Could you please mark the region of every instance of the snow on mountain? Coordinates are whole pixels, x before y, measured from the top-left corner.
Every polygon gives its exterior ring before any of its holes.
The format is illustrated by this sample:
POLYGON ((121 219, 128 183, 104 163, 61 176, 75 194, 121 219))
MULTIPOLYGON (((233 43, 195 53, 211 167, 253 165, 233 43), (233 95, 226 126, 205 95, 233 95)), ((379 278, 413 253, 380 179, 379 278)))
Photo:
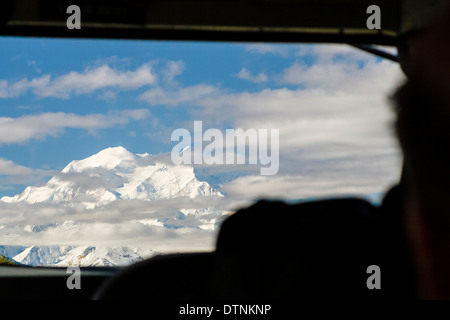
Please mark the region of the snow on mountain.
POLYGON ((148 200, 169 199, 184 196, 194 198, 201 196, 223 196, 220 192, 204 181, 200 181, 196 178, 193 167, 178 165, 173 165, 152 162, 148 154, 140 155, 135 155, 122 147, 117 147, 105 149, 86 159, 73 161, 66 166, 59 175, 55 176, 43 186, 29 186, 21 194, 10 197, 2 197, 2 201, 10 203, 23 201, 29 203, 55 203, 72 206, 80 203, 88 209, 97 207, 119 199, 133 199, 148 200))
POLYGON ((6 256, 7 257, 11 259, 18 254, 27 248, 24 246, 10 246, 0 245, 0 255, 6 256))
MULTIPOLYGON (((41 186, 29 186, 20 194, 10 197, 2 197, 0 201, 11 203, 45 204, 69 207, 81 207, 88 211, 110 204, 116 201, 139 200, 150 201, 172 199, 193 199, 205 197, 224 197, 221 193, 205 181, 198 181, 193 167, 155 162, 149 154, 134 154, 122 147, 114 147, 105 149, 85 159, 72 161, 57 175, 41 186)), ((139 260, 143 257, 153 255, 154 251, 128 247, 97 247, 93 244, 92 246, 40 246, 14 247, 4 246, 3 251, 8 251, 7 255, 20 263, 31 265, 53 265, 57 266, 78 265, 104 266, 126 264, 139 260)), ((184 209, 174 209, 166 219, 160 214, 154 217, 145 217, 137 221, 143 224, 164 228, 197 228, 205 230, 215 230, 220 222, 223 212, 210 208, 186 208, 184 209)), ((60 221, 55 223, 23 226, 22 230, 31 233, 44 233, 50 230, 76 228, 78 221, 60 221)), ((123 218, 126 219, 126 211, 123 218)))
POLYGON ((22 264, 33 266, 47 266, 66 267, 71 265, 78 266, 114 266, 127 265, 155 255, 156 253, 151 250, 146 250, 130 247, 103 247, 81 246, 31 246, 26 248, 18 254, 12 257, 12 259, 22 264))
POLYGON ((70 251, 71 247, 65 247, 49 246, 41 247, 35 246, 31 246, 26 248, 18 254, 12 257, 15 261, 23 264, 35 266, 40 265, 52 265, 58 262, 60 257, 66 254, 70 251))
POLYGON ((82 160, 75 160, 70 163, 61 171, 65 173, 70 172, 80 172, 90 168, 102 167, 106 169, 122 169, 126 170, 135 166, 136 156, 123 147, 119 146, 105 149, 101 151, 94 155, 82 160))

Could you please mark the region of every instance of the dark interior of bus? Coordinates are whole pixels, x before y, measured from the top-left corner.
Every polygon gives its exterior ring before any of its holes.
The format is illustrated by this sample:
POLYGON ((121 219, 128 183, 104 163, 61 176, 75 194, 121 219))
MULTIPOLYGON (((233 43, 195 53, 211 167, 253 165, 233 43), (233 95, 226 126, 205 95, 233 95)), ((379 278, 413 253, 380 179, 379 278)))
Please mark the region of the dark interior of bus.
MULTIPOLYGON (((67 278, 66 270, 42 267, 0 266, 0 299, 143 299, 154 300, 225 299, 290 299, 294 298, 385 299, 406 299, 414 297, 415 283, 409 255, 401 231, 401 219, 397 214, 401 209, 400 194, 402 186, 400 180, 398 185, 389 191, 382 202, 383 211, 358 198, 333 199, 293 205, 271 201, 261 201, 249 208, 240 210, 223 223, 213 252, 196 252, 162 255, 122 268, 83 268, 82 290, 68 290, 65 285, 67 278), (380 265, 383 270, 383 290, 367 290, 367 265, 380 265), (273 214, 284 216, 290 232, 282 231, 278 234, 269 234, 273 214), (160 274, 156 280, 148 274, 160 274), (187 272, 176 273, 181 268, 187 272), (274 244, 273 239, 282 242, 274 244)), ((124 39, 148 41, 160 41, 164 40, 261 43, 333 43, 346 44, 389 60, 398 61, 399 57, 381 48, 397 47, 401 55, 405 37, 420 30, 437 9, 439 1, 382 0, 378 1, 360 0, 160 0, 99 0, 95 1, 79 0, 75 3, 83 9, 81 29, 71 30, 66 27, 67 9, 73 2, 61 0, 15 0, 2 3, 0 13, 0 36, 5 37, 32 37, 82 39, 124 39), (382 9, 382 25, 380 29, 368 29, 367 24, 367 7, 375 4, 382 9)))

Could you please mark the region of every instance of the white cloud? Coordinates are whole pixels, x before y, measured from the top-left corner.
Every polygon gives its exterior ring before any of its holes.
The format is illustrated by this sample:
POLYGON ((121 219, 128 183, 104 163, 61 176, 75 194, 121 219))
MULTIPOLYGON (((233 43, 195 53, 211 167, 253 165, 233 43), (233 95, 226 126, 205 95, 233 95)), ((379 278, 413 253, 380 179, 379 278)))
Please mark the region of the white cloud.
MULTIPOLYGON (((169 88, 157 86, 140 95, 139 99, 151 105, 164 105, 169 107, 190 105, 196 109, 195 120, 246 129, 273 128, 280 130, 280 172, 274 176, 243 176, 227 182, 222 189, 228 196, 219 202, 189 203, 199 207, 212 206, 218 209, 233 205, 245 205, 260 197, 292 199, 338 195, 367 195, 382 192, 398 179, 400 171, 400 155, 391 128, 393 117, 385 99, 402 77, 398 65, 385 61, 380 62, 364 53, 345 47, 299 47, 298 57, 312 55, 316 62, 311 66, 297 61, 278 73, 276 80, 279 87, 269 88, 255 92, 231 92, 209 84, 201 84, 184 87, 173 81, 184 70, 184 65, 175 62, 162 73, 164 82, 169 88)), ((0 204, 0 225, 42 224, 68 220, 78 221, 78 227, 63 232, 55 227, 38 234, 29 234, 19 228, 14 233, 7 227, 0 230, 0 240, 4 242, 23 241, 33 244, 79 243, 80 239, 87 244, 148 244, 152 249, 185 247, 190 249, 209 246, 213 243, 215 233, 187 228, 168 230, 135 222, 155 212, 162 216, 172 217, 174 209, 185 207, 189 199, 155 202, 121 201, 87 212, 81 209, 46 205, 0 204), (12 234, 18 235, 14 240, 12 234)), ((77 116, 72 114, 54 113, 16 118, 0 118, 0 143, 12 143, 57 134, 66 128, 78 128, 91 131, 140 119, 149 114, 144 109, 117 114, 77 116)), ((247 51, 264 54, 288 55, 287 47, 262 45, 246 46, 247 51)), ((23 83, 9 83, 0 81, 0 94, 21 94, 23 83)), ((54 80, 40 77, 31 88, 42 87, 53 93, 54 80)), ((28 169, 4 160, 0 164, 6 170, 10 167, 19 173, 28 169)), ((82 86, 66 93, 70 95, 84 91, 82 86)), ((85 180, 88 186, 97 185, 98 181, 85 180)), ((170 138, 170 129, 164 126, 164 135, 170 138)), ((256 76, 243 72, 241 76, 251 78, 256 76)), ((86 177, 76 176, 83 183, 86 177)), ((110 84, 105 89, 115 86, 110 84)), ((214 175, 214 168, 209 172, 214 175)))
POLYGON ((190 199, 186 197, 172 199, 151 201, 135 200, 118 200, 97 208, 88 210, 82 205, 67 206, 45 203, 28 204, 23 202, 13 203, 7 203, 0 201, 0 227, 0 243, 12 245, 95 245, 99 246, 128 245, 143 247, 162 252, 197 250, 211 250, 214 246, 216 232, 212 230, 204 230, 199 228, 206 216, 198 217, 194 215, 187 215, 180 221, 178 210, 184 208, 204 208, 215 204, 224 205, 223 199, 204 197, 200 199, 190 199), (184 226, 178 229, 144 223, 150 219, 161 219, 172 225, 184 226), (38 232, 29 232, 25 225, 38 225, 42 231, 38 232))
POLYGON ((2 158, 0 158, 0 175, 26 175, 30 174, 34 171, 33 170, 27 167, 22 166, 15 163, 13 161, 2 158))
POLYGON ((0 80, 0 98, 6 98, 17 97, 29 91, 39 97, 54 97, 67 99, 74 95, 85 94, 94 92, 100 89, 115 88, 126 90, 137 89, 144 86, 153 85, 157 82, 157 76, 153 72, 150 64, 145 64, 133 71, 128 70, 124 71, 111 68, 107 65, 103 65, 95 68, 87 68, 82 72, 72 71, 66 74, 54 78, 48 74, 29 80, 25 78, 15 82, 11 83, 5 80, 0 80))
MULTIPOLYGON (((221 125, 228 124, 233 128, 280 129, 280 175, 266 179, 274 179, 274 184, 266 183, 258 184, 259 189, 266 188, 267 192, 277 194, 274 185, 283 186, 282 180, 286 180, 286 185, 293 185, 287 180, 290 175, 294 177, 305 176, 300 183, 307 188, 295 188, 306 192, 297 192, 294 196, 305 194, 320 194, 319 184, 314 184, 315 179, 329 181, 331 187, 322 189, 322 194, 329 191, 336 195, 346 192, 376 193, 384 191, 398 179, 401 164, 399 151, 392 129, 393 115, 386 99, 403 78, 402 74, 398 65, 389 61, 378 59, 358 50, 340 46, 306 46, 302 55, 312 55, 316 62, 311 65, 295 61, 276 76, 277 85, 288 86, 283 88, 268 88, 255 92, 230 92, 208 85, 206 94, 195 94, 194 86, 169 91, 159 88, 147 96, 147 102, 175 105, 187 102, 196 108, 195 120, 203 120, 205 130, 209 124, 221 125), (309 185, 312 192, 307 193, 309 185)), ((243 194, 250 192, 243 187, 243 194)), ((283 193, 293 195, 292 191, 283 193)))
POLYGON ((150 89, 144 93, 139 96, 138 100, 146 102, 151 105, 158 105, 175 106, 179 104, 188 104, 197 103, 198 101, 207 97, 212 97, 219 93, 219 89, 213 86, 204 84, 201 84, 183 88, 177 88, 174 90, 167 90, 160 87, 150 89))
POLYGON ((250 71, 245 68, 242 68, 238 74, 237 75, 237 76, 239 79, 248 80, 252 82, 258 83, 265 82, 269 79, 268 78, 264 73, 260 73, 256 75, 253 75, 250 71))
POLYGON ((12 185, 35 184, 43 183, 45 179, 58 173, 57 171, 51 170, 35 169, 28 167, 23 166, 12 161, 8 159, 0 158, 0 185, 1 190, 7 190, 12 189, 12 185))
POLYGON ((0 229, 0 242, 3 245, 24 245, 28 246, 35 245, 72 245, 103 246, 107 247, 116 246, 130 246, 142 248, 147 248, 162 253, 204 251, 210 251, 214 249, 216 240, 217 233, 213 231, 190 228, 170 229, 159 226, 146 225, 135 220, 127 220, 122 217, 120 224, 116 221, 112 222, 93 221, 85 222, 79 222, 73 225, 66 223, 67 229, 61 227, 62 223, 57 226, 52 226, 40 232, 29 232, 24 229, 25 225, 14 228, 6 228, 0 229))
POLYGON ((280 130, 280 176, 266 178, 268 183, 260 183, 246 189, 244 184, 231 186, 246 195, 265 188, 265 194, 275 194, 304 197, 309 194, 326 195, 356 192, 361 193, 373 193, 382 192, 398 179, 401 164, 399 160, 400 154, 392 129, 393 115, 387 103, 387 96, 395 86, 400 78, 400 72, 397 65, 385 61, 378 63, 370 61, 361 69, 351 65, 333 64, 299 68, 296 63, 281 73, 280 81, 297 85, 299 89, 267 89, 257 92, 247 93, 223 94, 212 99, 206 99, 198 103, 204 107, 204 117, 215 117, 215 121, 233 123, 234 128, 272 128, 280 130), (306 176, 294 185, 295 194, 286 190, 286 186, 292 186, 292 182, 287 173, 297 177, 301 174, 306 176), (317 181, 327 181, 335 188, 317 184, 317 181), (365 177, 362 184, 360 178, 365 177))
POLYGON ((107 90, 103 92, 102 92, 99 97, 102 100, 108 102, 112 102, 117 100, 117 92, 111 90, 107 90))
POLYGON ((28 62, 27 60, 27 64, 30 68, 31 66, 35 72, 39 74, 41 73, 41 69, 38 67, 38 63, 37 62, 33 60, 29 60, 28 62))
POLYGON ((288 47, 282 45, 260 44, 250 44, 245 46, 245 50, 249 52, 260 54, 269 54, 278 55, 283 57, 287 57, 289 52, 288 47))
POLYGON ((18 81, 11 84, 7 83, 9 82, 5 80, 0 80, 0 98, 7 98, 16 97, 23 94, 27 91, 29 87, 29 83, 28 79, 23 79, 18 81))
POLYGON ((230 197, 240 199, 256 199, 261 198, 284 199, 305 199, 315 197, 324 197, 332 195, 338 195, 355 194, 360 195, 369 194, 373 192, 367 182, 362 179, 356 182, 352 181, 344 187, 339 179, 332 179, 328 176, 288 176, 280 175, 275 177, 261 176, 247 176, 236 179, 224 186, 224 191, 226 191, 230 197))
POLYGON ((278 79, 279 84, 300 85, 304 86, 308 90, 319 88, 328 92, 328 94, 339 91, 363 95, 366 94, 378 94, 381 92, 386 92, 393 89, 393 85, 399 82, 401 76, 396 64, 388 61, 377 62, 373 60, 368 60, 362 68, 358 65, 358 61, 335 63, 331 63, 316 64, 309 66, 304 64, 296 63, 283 70, 278 79))
POLYGON ((74 128, 86 130, 92 133, 97 130, 126 124, 133 120, 141 120, 145 118, 149 115, 149 111, 145 109, 137 109, 135 110, 126 110, 119 112, 111 112, 107 114, 98 114, 78 115, 70 113, 56 112, 58 113, 44 113, 36 115, 27 115, 15 118, 5 117, 0 117, 0 144, 22 143, 32 139, 42 139, 48 136, 55 136, 62 132, 65 128, 74 128))
POLYGON ((178 61, 173 61, 171 60, 167 62, 166 69, 165 69, 161 71, 163 78, 163 80, 167 83, 171 85, 175 85, 178 83, 173 79, 177 76, 183 73, 185 66, 184 62, 180 60, 178 61))
POLYGON ((353 47, 349 45, 327 44, 316 44, 314 45, 303 45, 299 47, 296 53, 296 57, 304 57, 308 56, 313 57, 316 62, 320 64, 322 63, 341 62, 345 61, 349 62, 374 60, 374 56, 371 54, 361 50, 353 47))

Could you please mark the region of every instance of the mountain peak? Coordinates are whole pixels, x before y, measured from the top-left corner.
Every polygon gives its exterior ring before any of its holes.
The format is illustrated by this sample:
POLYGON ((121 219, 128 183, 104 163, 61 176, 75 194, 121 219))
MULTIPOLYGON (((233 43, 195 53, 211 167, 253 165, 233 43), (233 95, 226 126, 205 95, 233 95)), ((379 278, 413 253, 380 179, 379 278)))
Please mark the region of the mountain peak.
POLYGON ((122 147, 105 149, 85 159, 72 161, 63 169, 61 174, 56 175, 43 186, 29 186, 20 194, 10 197, 3 197, 1 201, 10 203, 22 201, 30 203, 57 203, 69 206, 81 204, 90 209, 101 206, 116 200, 149 200, 149 201, 182 197, 223 196, 220 192, 211 186, 207 182, 198 180, 192 167, 151 161, 148 155, 135 155, 122 147))
POLYGON ((80 172, 86 169, 91 168, 102 167, 108 169, 113 169, 124 163, 129 163, 135 161, 136 156, 122 146, 116 147, 110 147, 103 150, 89 157, 82 160, 74 160, 67 166, 62 170, 63 173, 74 172, 80 172))
POLYGON ((100 151, 95 155, 104 155, 115 156, 119 157, 126 156, 132 153, 127 150, 127 149, 121 146, 116 146, 118 147, 109 147, 100 151))

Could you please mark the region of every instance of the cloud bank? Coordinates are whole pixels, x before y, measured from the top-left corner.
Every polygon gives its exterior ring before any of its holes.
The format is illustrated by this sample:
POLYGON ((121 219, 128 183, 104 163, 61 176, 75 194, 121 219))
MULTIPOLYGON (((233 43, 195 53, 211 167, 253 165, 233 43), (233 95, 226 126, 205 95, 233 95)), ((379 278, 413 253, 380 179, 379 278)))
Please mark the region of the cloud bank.
POLYGON ((0 80, 0 98, 10 98, 17 97, 31 91, 35 96, 43 98, 47 97, 51 97, 67 99, 74 95, 87 94, 101 89, 110 88, 116 88, 124 90, 136 89, 144 86, 156 84, 157 76, 152 70, 150 64, 145 64, 133 71, 129 70, 124 71, 112 68, 108 64, 93 68, 87 68, 82 72, 72 71, 66 74, 54 77, 48 74, 30 80, 26 78, 12 82, 5 80, 0 80))
MULTIPOLYGON (((184 221, 186 228, 166 228, 152 224, 152 219, 166 218, 175 225, 179 223, 176 209, 213 207, 219 210, 232 210, 247 205, 261 197, 288 199, 307 199, 349 195, 368 196, 385 192, 399 178, 401 159, 399 150, 391 128, 393 117, 386 98, 403 78, 397 65, 344 46, 298 46, 292 49, 283 46, 261 45, 242 46, 244 51, 253 56, 272 56, 285 61, 284 65, 269 74, 259 72, 244 63, 229 72, 230 78, 239 78, 266 87, 249 90, 232 89, 216 83, 205 82, 184 84, 178 78, 186 69, 186 62, 179 60, 168 61, 158 74, 149 63, 132 70, 123 70, 104 65, 71 72, 58 76, 45 75, 31 79, 0 80, 0 97, 9 98, 31 93, 37 97, 66 99, 74 96, 102 91, 105 99, 116 99, 116 91, 142 89, 135 93, 135 102, 152 107, 159 107, 171 114, 181 111, 183 118, 173 118, 172 124, 155 117, 147 137, 169 141, 171 131, 179 127, 189 128, 195 120, 202 120, 205 128, 280 129, 280 169, 278 175, 261 177, 256 166, 215 166, 199 165, 204 177, 220 187, 226 198, 193 201, 188 199, 161 201, 117 201, 106 206, 86 211, 76 206, 66 207, 43 204, 28 205, 0 203, 0 243, 31 244, 95 244, 142 245, 155 250, 212 248, 216 232, 196 228, 199 222, 191 217, 184 221), (25 225, 47 225, 41 232, 31 233, 25 229, 25 225)), ((19 143, 61 134, 65 129, 73 128, 90 132, 122 125, 150 117, 150 112, 145 109, 83 115, 61 112, 47 112, 42 114, 0 118, 0 145, 19 143)), ((34 169, 28 168, 2 157, 0 161, 0 175, 20 176, 35 173, 34 169)), ((86 189, 104 185, 103 181, 86 180, 86 189)), ((78 176, 72 177, 84 182, 86 177, 78 176)), ((158 156, 169 161, 167 153, 158 156)))
POLYGON ((133 121, 141 120, 145 118, 149 115, 149 111, 145 109, 137 109, 133 110, 125 110, 117 112, 111 112, 107 114, 98 114, 78 115, 70 113, 58 112, 53 113, 49 112, 36 115, 26 115, 16 118, 4 117, 0 117, 0 144, 22 143, 32 139, 42 139, 48 136, 55 136, 62 132, 65 128, 72 128, 86 130, 91 133, 95 132, 96 130, 103 129, 119 125, 123 125, 133 121))

